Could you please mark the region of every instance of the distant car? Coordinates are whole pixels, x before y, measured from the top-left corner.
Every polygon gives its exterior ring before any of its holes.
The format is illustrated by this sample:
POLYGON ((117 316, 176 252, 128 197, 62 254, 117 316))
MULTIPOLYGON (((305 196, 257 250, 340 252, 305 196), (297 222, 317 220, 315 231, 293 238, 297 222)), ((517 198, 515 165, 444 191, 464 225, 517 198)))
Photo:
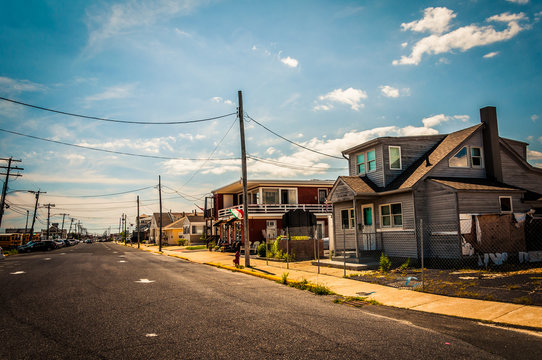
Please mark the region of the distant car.
POLYGON ((0 247, 0 260, 1 260, 5 259, 5 255, 4 255, 2 247, 0 247))
POLYGON ((65 240, 60 240, 65 244, 63 245, 67 247, 72 246, 72 243, 67 239, 63 239, 65 240))
POLYGON ((92 240, 90 239, 88 239, 83 242, 90 244, 92 243, 92 240))
POLYGON ((20 252, 26 252, 29 250, 26 250, 30 248, 37 242, 33 241, 29 241, 29 242, 23 245, 18 246, 17 249, 20 252))

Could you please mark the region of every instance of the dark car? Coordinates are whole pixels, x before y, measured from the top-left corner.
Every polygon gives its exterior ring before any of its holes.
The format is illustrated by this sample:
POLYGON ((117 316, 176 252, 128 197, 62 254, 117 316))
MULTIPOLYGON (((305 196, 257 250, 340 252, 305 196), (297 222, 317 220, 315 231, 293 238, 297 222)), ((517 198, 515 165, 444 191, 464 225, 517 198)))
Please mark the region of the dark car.
POLYGON ((30 242, 23 246, 21 246, 17 249, 21 252, 43 251, 47 251, 55 249, 57 246, 55 242, 51 240, 43 240, 45 241, 34 242, 30 242))
POLYGON ((66 247, 72 246, 73 244, 67 239, 65 239, 61 241, 65 242, 64 243, 66 247))

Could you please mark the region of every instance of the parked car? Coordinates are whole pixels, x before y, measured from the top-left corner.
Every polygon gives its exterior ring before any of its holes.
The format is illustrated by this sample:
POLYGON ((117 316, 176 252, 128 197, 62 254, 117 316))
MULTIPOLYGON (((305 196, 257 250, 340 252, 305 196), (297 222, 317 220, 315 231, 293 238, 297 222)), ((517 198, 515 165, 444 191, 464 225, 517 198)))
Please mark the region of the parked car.
POLYGON ((61 241, 65 244, 63 245, 67 247, 74 245, 67 239, 65 239, 61 241))
POLYGON ((63 240, 52 240, 55 244, 56 242, 57 248, 65 247, 66 246, 63 240))
POLYGON ((47 251, 52 250, 57 248, 56 242, 52 240, 45 240, 41 241, 35 242, 30 242, 25 245, 18 247, 19 252, 45 251, 47 251))
POLYGON ((4 255, 2 247, 0 247, 0 260, 3 260, 5 257, 5 255, 4 255))

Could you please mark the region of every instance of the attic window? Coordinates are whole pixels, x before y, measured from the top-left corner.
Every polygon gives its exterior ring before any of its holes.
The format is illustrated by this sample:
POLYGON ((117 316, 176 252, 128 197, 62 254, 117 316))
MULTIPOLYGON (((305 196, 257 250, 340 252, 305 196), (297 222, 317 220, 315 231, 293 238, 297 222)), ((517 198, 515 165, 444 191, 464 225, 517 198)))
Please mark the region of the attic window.
POLYGON ((376 158, 375 149, 368 151, 357 155, 356 159, 358 163, 356 163, 359 176, 360 175, 364 175, 368 173, 376 171, 376 158))
POLYGON ((500 196, 499 199, 501 213, 512 213, 513 209, 512 208, 512 197, 510 196, 500 196))
POLYGON ((468 155, 467 148, 466 146, 462 148, 449 160, 449 166, 452 167, 468 167, 468 155))
POLYGON ((481 168, 483 167, 482 162, 482 152, 480 147, 471 147, 471 163, 473 168, 481 168))
POLYGON ((401 161, 401 148, 398 146, 389 146, 389 159, 390 169, 393 170, 401 170, 402 166, 401 161))

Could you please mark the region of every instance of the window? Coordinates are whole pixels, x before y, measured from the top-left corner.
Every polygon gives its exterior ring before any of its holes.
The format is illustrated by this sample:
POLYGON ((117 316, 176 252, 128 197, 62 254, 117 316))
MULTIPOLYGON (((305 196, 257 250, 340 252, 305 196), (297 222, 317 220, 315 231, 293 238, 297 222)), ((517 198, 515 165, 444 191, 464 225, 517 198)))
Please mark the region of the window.
POLYGON ((471 147, 471 163, 473 168, 482 168, 482 157, 481 148, 479 147, 471 147))
POLYGON ((365 153, 358 154, 356 158, 357 162, 357 166, 358 174, 363 175, 371 172, 376 171, 376 160, 375 149, 368 151, 365 153))
POLYGON ((327 189, 318 189, 318 203, 320 204, 324 204, 326 200, 328 192, 327 189))
POLYGON ((354 209, 352 208, 348 209, 341 210, 341 220, 342 228, 345 229, 354 229, 355 226, 354 209))
POLYGON ((467 147, 462 147, 449 161, 449 166, 452 167, 468 167, 468 156, 467 147))
POLYGON ((372 207, 365 207, 361 210, 363 210, 363 225, 366 226, 372 226, 373 224, 372 207))
POLYGON ((279 198, 278 189, 270 190, 265 190, 264 188, 263 193, 263 203, 266 204, 279 204, 279 198))
POLYGON ((402 208, 401 203, 396 203, 392 204, 380 205, 381 223, 381 227, 402 227, 402 208))
POLYGON ((296 190, 294 189, 282 189, 280 190, 281 196, 281 204, 294 204, 297 202, 296 199, 296 190))
POLYGON ((401 148, 398 146, 389 146, 389 155, 390 169, 395 170, 400 170, 402 169, 401 156, 401 148))
POLYGON ((363 153, 364 154, 357 155, 357 164, 358 174, 362 174, 362 175, 366 173, 365 166, 365 154, 363 153))
POLYGON ((499 197, 500 209, 501 213, 512 213, 513 210, 512 205, 512 198, 509 196, 501 196, 499 197))

